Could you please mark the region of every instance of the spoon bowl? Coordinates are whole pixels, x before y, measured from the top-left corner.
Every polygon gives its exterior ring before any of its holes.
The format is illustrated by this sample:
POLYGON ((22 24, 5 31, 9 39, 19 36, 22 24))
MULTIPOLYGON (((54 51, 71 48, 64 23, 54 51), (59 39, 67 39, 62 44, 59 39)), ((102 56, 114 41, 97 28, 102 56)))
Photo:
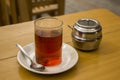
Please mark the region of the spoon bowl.
POLYGON ((23 56, 24 56, 28 59, 29 59, 31 63, 30 64, 30 68, 40 71, 41 71, 45 70, 45 66, 44 66, 40 64, 35 63, 28 55, 26 51, 23 49, 21 45, 17 43, 16 45, 21 52, 23 56))

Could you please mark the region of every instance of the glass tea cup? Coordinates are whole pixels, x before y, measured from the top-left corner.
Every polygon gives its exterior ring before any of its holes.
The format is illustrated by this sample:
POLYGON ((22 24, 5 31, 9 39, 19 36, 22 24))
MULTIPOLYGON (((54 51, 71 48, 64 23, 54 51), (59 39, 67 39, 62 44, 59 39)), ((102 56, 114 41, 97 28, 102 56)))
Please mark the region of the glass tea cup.
POLYGON ((62 60, 62 36, 63 32, 62 25, 63 27, 63 22, 56 18, 46 17, 48 18, 40 18, 34 21, 35 27, 35 50, 36 62, 39 64, 41 64, 45 66, 52 66, 60 64, 62 60))

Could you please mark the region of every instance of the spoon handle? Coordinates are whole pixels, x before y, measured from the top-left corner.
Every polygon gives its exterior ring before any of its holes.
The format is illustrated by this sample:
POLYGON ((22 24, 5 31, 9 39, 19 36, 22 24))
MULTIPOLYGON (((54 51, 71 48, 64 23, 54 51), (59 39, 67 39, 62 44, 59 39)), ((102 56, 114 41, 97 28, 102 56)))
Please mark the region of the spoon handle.
POLYGON ((21 45, 17 43, 16 45, 19 49, 23 55, 25 55, 30 61, 31 59, 27 54, 25 50, 23 49, 21 45))
POLYGON ((72 31, 73 29, 69 24, 68 26, 72 31))

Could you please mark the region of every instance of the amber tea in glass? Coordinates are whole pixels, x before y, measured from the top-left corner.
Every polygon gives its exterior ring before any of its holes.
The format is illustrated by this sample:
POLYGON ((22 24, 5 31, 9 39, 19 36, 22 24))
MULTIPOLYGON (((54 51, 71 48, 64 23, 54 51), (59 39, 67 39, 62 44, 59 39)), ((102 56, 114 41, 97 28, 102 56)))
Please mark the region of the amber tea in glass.
POLYGON ((62 21, 61 21, 56 18, 42 18, 35 20, 35 54, 37 63, 41 64, 45 66, 53 66, 61 63, 62 59, 62 25, 63 25, 62 21))

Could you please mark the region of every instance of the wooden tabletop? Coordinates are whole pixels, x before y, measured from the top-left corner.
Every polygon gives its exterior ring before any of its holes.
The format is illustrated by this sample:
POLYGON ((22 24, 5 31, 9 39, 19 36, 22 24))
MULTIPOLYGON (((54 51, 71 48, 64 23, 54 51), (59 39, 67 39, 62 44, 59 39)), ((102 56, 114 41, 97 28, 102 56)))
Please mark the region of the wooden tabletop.
POLYGON ((24 46, 34 41, 34 26, 33 21, 18 24, 3 26, 5 27, 0 27, 0 80, 120 80, 120 35, 120 17, 114 14, 108 10, 104 9, 95 9, 97 10, 93 10, 82 12, 80 12, 56 17, 60 19, 64 22, 63 41, 66 43, 72 46, 73 46, 73 44, 71 38, 71 29, 67 27, 67 25, 71 25, 72 26, 75 22, 77 20, 81 18, 91 18, 96 19, 101 23, 102 27, 103 31, 102 29, 103 36, 102 41, 100 45, 99 49, 96 50, 91 52, 83 52, 79 50, 76 49, 78 53, 79 57, 78 63, 71 69, 63 73, 58 74, 54 75, 46 75, 36 74, 26 70, 18 64, 16 56, 18 51, 18 50, 15 45, 18 42, 24 46))

